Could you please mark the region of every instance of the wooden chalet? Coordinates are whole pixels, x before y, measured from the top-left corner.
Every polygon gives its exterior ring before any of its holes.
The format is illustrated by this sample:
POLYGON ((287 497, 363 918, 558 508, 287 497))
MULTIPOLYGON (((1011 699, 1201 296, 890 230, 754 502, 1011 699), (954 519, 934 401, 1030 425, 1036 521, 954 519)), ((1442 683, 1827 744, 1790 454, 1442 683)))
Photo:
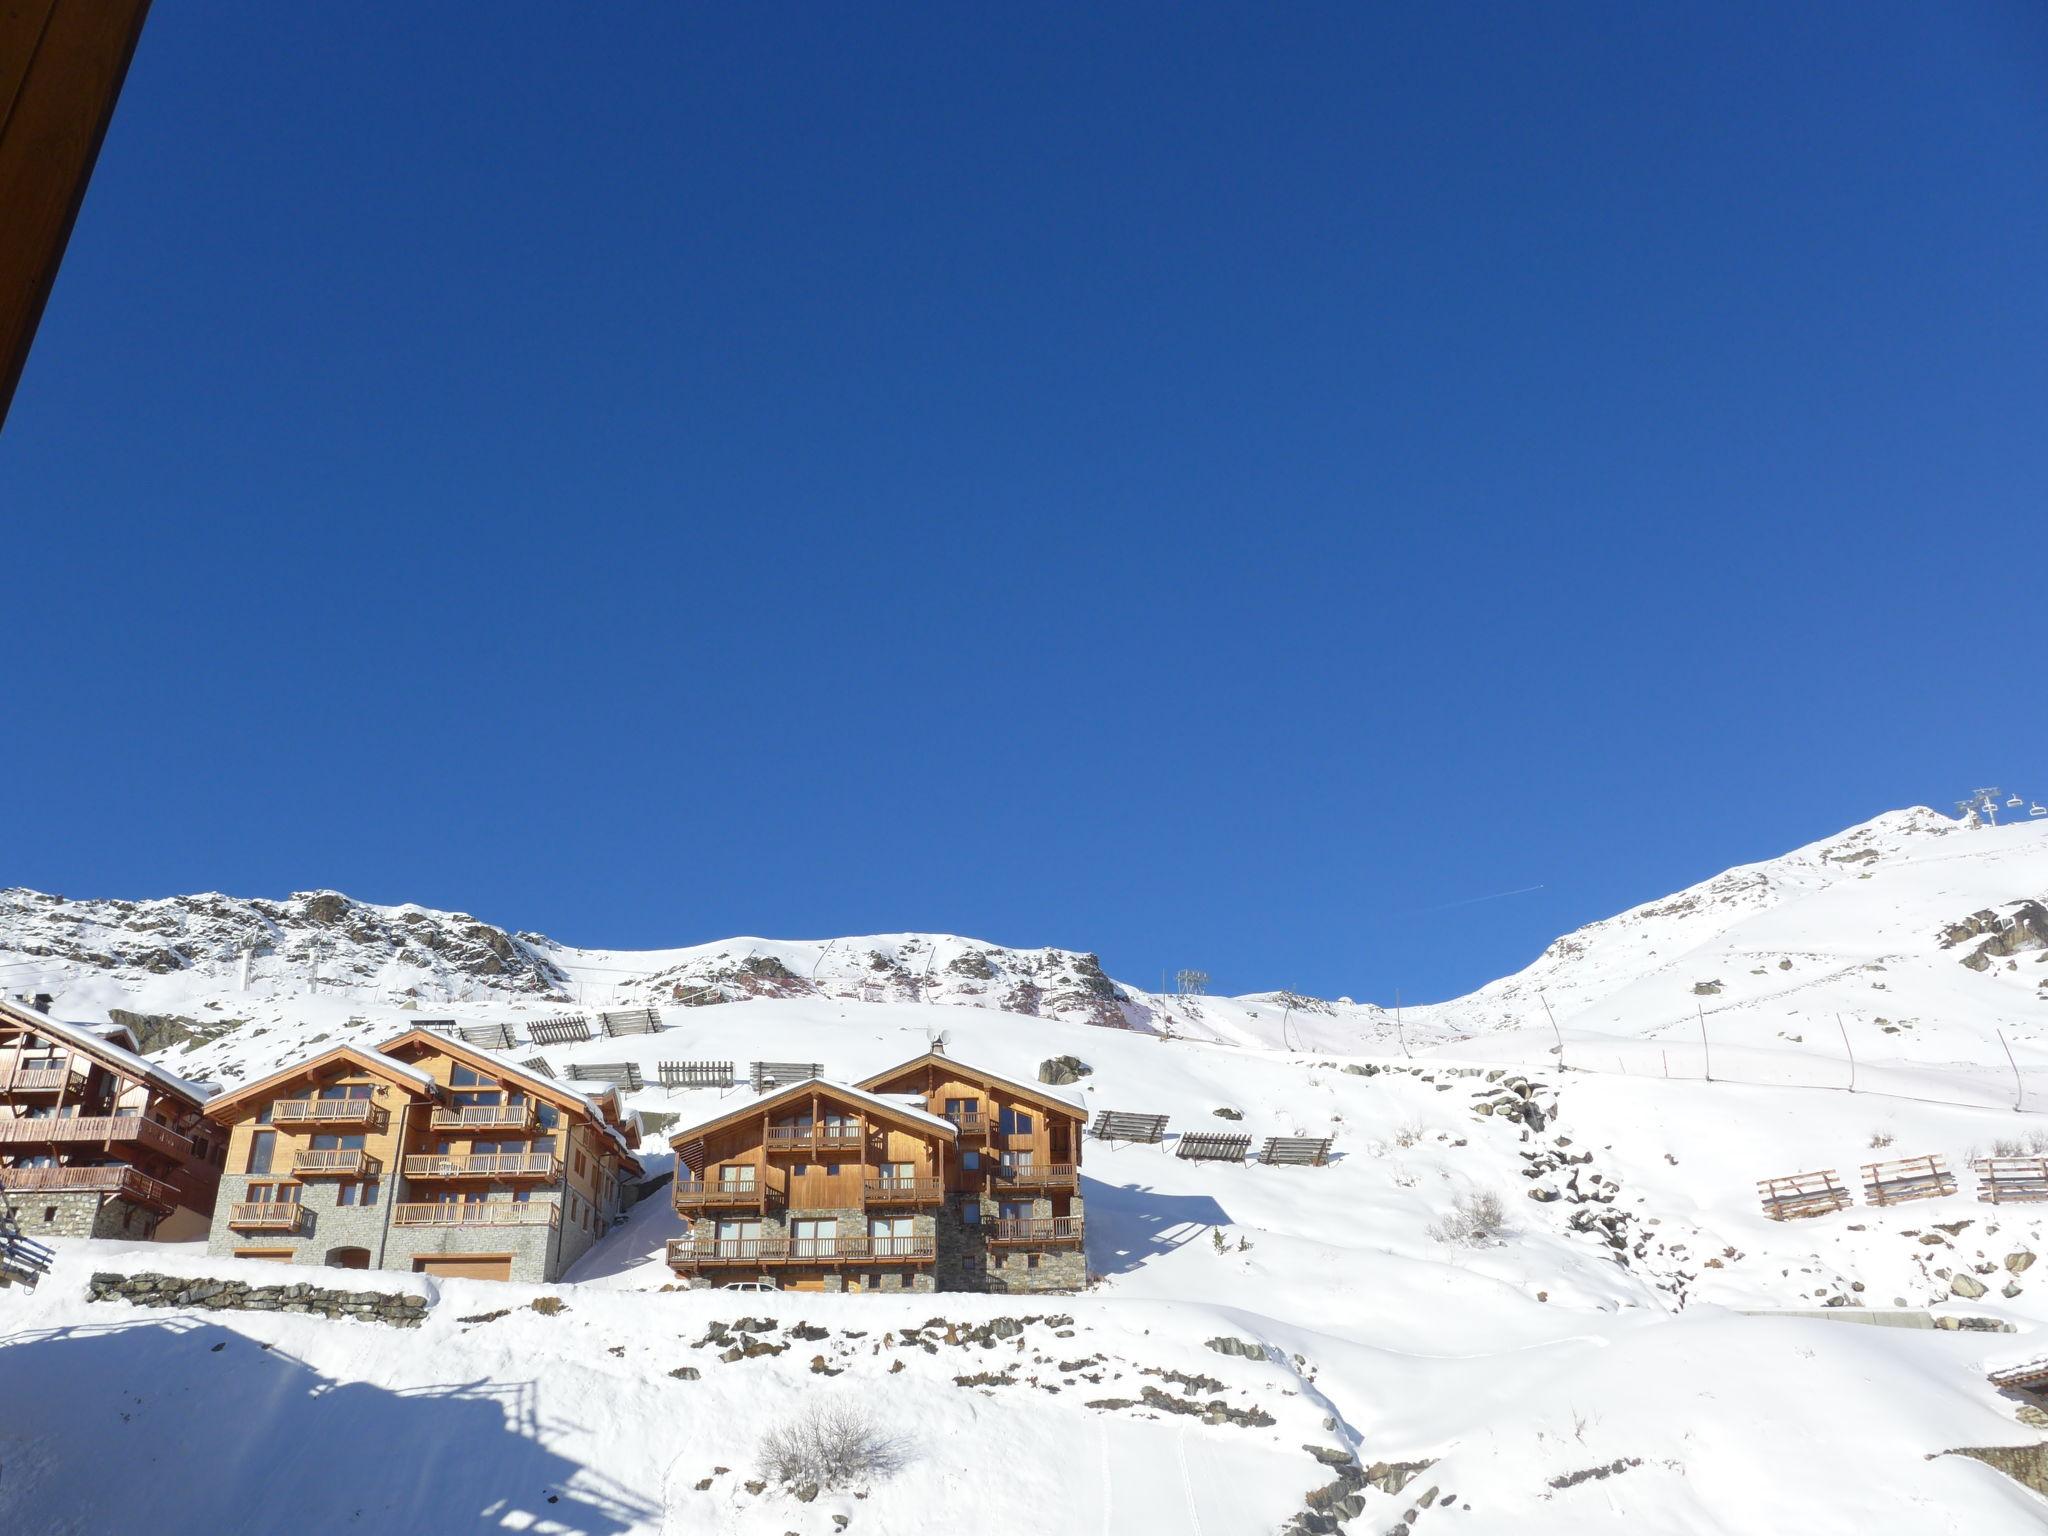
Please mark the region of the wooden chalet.
POLYGON ((223 1162, 222 1137, 202 1115, 213 1086, 189 1082, 142 1058, 133 1036, 119 1026, 91 1027, 59 1021, 47 1014, 48 998, 38 998, 38 1006, 0 998, 0 1205, 23 1234, 182 1240, 202 1236, 213 1213, 223 1162))
POLYGON ((672 1199, 689 1232, 668 1244, 668 1261, 678 1275, 696 1285, 762 1280, 796 1290, 932 1290, 938 1256, 935 1216, 957 1167, 956 1126, 909 1103, 818 1078, 785 1084, 671 1137, 678 1158, 672 1199))
POLYGON ((210 1241, 214 1253, 294 1263, 404 1270, 460 1278, 556 1280, 619 1216, 642 1169, 634 1155, 638 1122, 622 1113, 615 1089, 591 1097, 449 1037, 416 1028, 373 1049, 339 1046, 214 1099, 206 1112, 229 1132, 225 1186, 210 1241))

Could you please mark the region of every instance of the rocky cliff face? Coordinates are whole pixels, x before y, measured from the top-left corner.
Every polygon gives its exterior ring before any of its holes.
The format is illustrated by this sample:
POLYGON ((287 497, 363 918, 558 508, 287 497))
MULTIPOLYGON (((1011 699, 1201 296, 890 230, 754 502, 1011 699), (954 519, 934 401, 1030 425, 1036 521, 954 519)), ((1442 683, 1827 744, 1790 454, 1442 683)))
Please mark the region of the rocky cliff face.
POLYGON ((326 987, 386 999, 413 997, 430 1000, 495 993, 541 997, 563 997, 566 978, 529 936, 515 936, 471 916, 411 906, 379 907, 330 891, 298 893, 281 902, 203 894, 146 901, 74 900, 23 889, 0 890, 0 949, 14 957, 137 979, 185 972, 230 987, 237 985, 246 959, 254 989, 326 987))

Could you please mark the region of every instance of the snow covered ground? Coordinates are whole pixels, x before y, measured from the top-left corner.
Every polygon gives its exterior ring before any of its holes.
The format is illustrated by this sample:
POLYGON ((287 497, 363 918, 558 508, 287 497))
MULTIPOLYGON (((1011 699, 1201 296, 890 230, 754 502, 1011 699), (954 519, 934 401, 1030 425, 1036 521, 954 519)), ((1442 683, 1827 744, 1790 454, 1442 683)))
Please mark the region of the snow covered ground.
MULTIPOLYGON (((1192 1164, 1159 1147, 1085 1147, 1089 1292, 1058 1298, 743 1295, 663 1291, 662 1243, 679 1225, 658 1195, 551 1289, 370 1275, 367 1284, 436 1298, 418 1332, 287 1315, 144 1310, 83 1299, 87 1274, 110 1267, 280 1278, 175 1246, 68 1243, 40 1290, 0 1292, 0 1531, 486 1529, 556 1532, 820 1532, 1064 1529, 1233 1533, 1283 1530, 1331 1475, 1304 1447, 1427 1466, 1396 1493, 1369 1486, 1349 1532, 2033 1531, 2048 1503, 1987 1465, 1945 1450, 2039 1442, 1985 1372, 2048 1353, 2048 1209, 1978 1204, 1967 1159, 2048 1135, 2048 1090, 2019 1111, 1996 1035, 2038 1065, 2037 951, 2020 948, 1978 971, 1960 963, 1982 940, 1941 947, 1946 924, 2048 892, 2048 838, 2038 826, 1962 833, 1905 813, 1596 926, 1525 974, 1408 1023, 1406 1049, 1376 1017, 1259 999, 1204 999, 1196 1029, 1150 1030, 851 990, 664 1008, 662 1034, 512 1052, 551 1061, 815 1059, 852 1078, 916 1054, 941 1031, 954 1055, 1029 1078, 1043 1057, 1072 1053, 1093 1070, 1071 1089, 1092 1106, 1170 1114, 1170 1129, 1334 1136, 1324 1169, 1192 1164), (819 1397, 864 1403, 902 1439, 902 1467, 857 1494, 751 1491, 762 1433, 819 1397), (1963 1174, 1957 1196, 1778 1225, 1757 1208, 1757 1178, 1925 1152, 1963 1174), (1506 1231, 1478 1247, 1432 1236, 1460 1198, 1489 1192, 1507 1209, 1506 1231), (752 1316, 785 1351, 726 1362, 710 1328, 752 1316), (1893 1308, 1925 1319, 1984 1319, 2012 1330, 1844 1326, 1893 1308), (1817 1049, 1839 1006, 1857 1047, 1856 1092, 1842 1051, 1817 1049), (1173 1412, 1144 1389, 1250 1416, 1250 1424, 1173 1412), (1711 1009, 1713 1081, 1705 1081, 1693 1008, 1711 1009), (1533 992, 1540 983, 1564 1027, 1563 1062, 1533 992), (1208 1349, 1219 1336, 1256 1342, 1264 1359, 1208 1349)), ((181 1075, 237 1081, 334 1040, 385 1038, 421 1012, 363 995, 241 995, 208 980, 179 1009, 247 1021, 164 1057, 181 1075)), ((560 1000, 496 994, 437 1006, 441 1015, 518 1022, 563 1010, 560 1000)), ((633 1108, 696 1119, 722 1096, 653 1088, 633 1108)), ((70 1009, 99 984, 71 970, 70 1009)))

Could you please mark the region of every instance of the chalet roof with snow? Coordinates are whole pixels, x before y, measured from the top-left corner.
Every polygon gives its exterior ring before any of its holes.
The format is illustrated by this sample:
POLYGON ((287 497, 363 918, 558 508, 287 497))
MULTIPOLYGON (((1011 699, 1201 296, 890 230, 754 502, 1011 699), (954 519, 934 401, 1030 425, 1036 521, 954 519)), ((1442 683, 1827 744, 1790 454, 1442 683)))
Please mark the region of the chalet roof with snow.
POLYGON ((121 1076, 182 1099, 198 1109, 220 1092, 219 1085, 185 1079, 160 1067, 89 1026, 67 1023, 53 1018, 30 1005, 0 997, 0 1021, 13 1023, 42 1037, 62 1044, 121 1076))
POLYGON ((1033 1102, 1085 1118, 1088 1113, 1086 1104, 1046 1084, 1026 1081, 954 1058, 935 1051, 927 1052, 860 1080, 862 1088, 873 1090, 910 1072, 930 1066, 938 1068, 953 1078, 967 1081, 980 1080, 998 1084, 1033 1102))
POLYGON ((927 1133, 941 1134, 948 1140, 957 1139, 957 1129, 950 1121, 899 1099, 828 1079, 814 1078, 782 1086, 744 1101, 707 1120, 671 1132, 669 1144, 677 1150, 718 1128, 790 1101, 806 1101, 811 1093, 820 1092, 879 1112, 886 1117, 927 1133))

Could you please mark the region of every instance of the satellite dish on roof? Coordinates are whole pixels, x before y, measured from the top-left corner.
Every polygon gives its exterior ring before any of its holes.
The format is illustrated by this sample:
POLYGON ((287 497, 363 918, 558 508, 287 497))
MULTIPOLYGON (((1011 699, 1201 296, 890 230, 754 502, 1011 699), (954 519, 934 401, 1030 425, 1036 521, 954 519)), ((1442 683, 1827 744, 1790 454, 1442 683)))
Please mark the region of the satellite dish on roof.
POLYGON ((945 1055, 950 1033, 941 1031, 928 1034, 928 1046, 930 1051, 935 1054, 945 1055))

